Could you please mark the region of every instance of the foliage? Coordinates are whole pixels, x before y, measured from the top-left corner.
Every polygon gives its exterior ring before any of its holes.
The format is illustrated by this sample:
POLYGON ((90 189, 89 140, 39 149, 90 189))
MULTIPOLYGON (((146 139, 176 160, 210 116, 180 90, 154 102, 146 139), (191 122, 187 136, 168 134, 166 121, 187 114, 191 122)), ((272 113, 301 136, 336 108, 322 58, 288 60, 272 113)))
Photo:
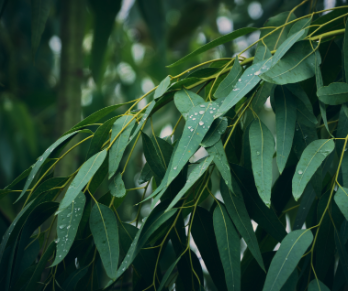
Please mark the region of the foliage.
MULTIPOLYGON (((204 290, 210 280, 213 290, 347 290, 348 267, 347 262, 348 167, 347 48, 347 6, 337 7, 327 14, 319 11, 296 18, 294 11, 308 1, 304 1, 289 12, 284 12, 273 17, 261 29, 260 38, 233 58, 221 58, 203 62, 175 75, 168 75, 154 88, 138 99, 104 108, 92 114, 64 134, 43 153, 33 165, 0 192, 0 197, 20 192, 16 200, 24 201, 22 209, 5 232, 0 247, 1 287, 5 290, 38 290, 53 289, 68 290, 126 289, 140 290, 149 289, 204 290), (55 177, 54 168, 68 153, 90 140, 86 161, 73 173, 64 177, 55 177), (159 119, 157 115, 168 104, 177 110, 179 118, 171 134, 163 139, 156 135, 153 125, 159 119), (126 188, 125 170, 132 165, 132 154, 140 144, 146 160, 140 175, 142 186, 126 188), (144 190, 134 222, 125 222, 116 210, 133 190, 144 190), (276 116, 276 139, 263 121, 260 112, 268 97, 276 116), (150 203, 150 214, 142 220, 140 210, 145 203, 150 203), (242 53, 256 45, 256 56, 247 58, 242 53), (81 140, 66 151, 64 146, 76 136, 81 140), (97 190, 106 182, 109 190, 97 198, 97 190), (117 116, 114 110, 126 104, 131 106, 122 114, 117 116), (218 183, 221 196, 213 190, 218 183), (195 241, 200 256, 193 251, 195 241), (242 250, 243 239, 248 248, 242 250), (258 224, 256 231, 251 220, 258 224), (14 189, 22 184, 23 190, 14 189), (276 178, 272 167, 278 171, 276 178), (144 99, 145 107, 139 107, 144 99)), ((172 65, 186 64, 192 57, 258 29, 242 28, 207 44, 172 65)), ((101 80, 101 59, 93 61, 95 80, 101 80)), ((106 50, 105 37, 103 43, 93 49, 99 52, 106 50)))

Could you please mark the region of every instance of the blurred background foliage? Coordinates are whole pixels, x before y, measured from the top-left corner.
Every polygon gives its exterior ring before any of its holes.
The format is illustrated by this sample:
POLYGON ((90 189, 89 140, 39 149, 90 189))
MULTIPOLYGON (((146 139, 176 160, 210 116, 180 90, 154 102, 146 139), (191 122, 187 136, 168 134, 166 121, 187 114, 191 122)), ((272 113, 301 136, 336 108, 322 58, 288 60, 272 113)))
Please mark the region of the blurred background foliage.
MULTIPOLYGON (((4 187, 29 166, 60 136, 82 118, 106 106, 136 99, 153 88, 168 74, 175 75, 198 63, 211 59, 233 56, 259 38, 259 31, 248 35, 211 50, 175 68, 165 68, 170 64, 213 39, 237 29, 248 26, 260 27, 272 16, 292 9, 300 0, 170 0, 166 1, 156 0, 48 0, 48 16, 37 51, 32 52, 31 25, 35 0, 1 0, 0 5, 1 16, 0 27, 0 187, 4 187)), ((153 121, 156 134, 164 137, 170 133, 180 115, 172 105, 168 105, 155 115, 153 121)), ((145 160, 139 144, 124 175, 126 187, 130 188, 138 185, 137 180, 145 160)), ((1 221, 0 226, 1 234, 24 203, 12 204, 13 200, 10 195, 0 200, 1 221)), ((136 191, 131 191, 119 209, 120 216, 126 220, 133 220, 138 210, 132 205, 142 196, 136 191)), ((310 2, 317 5, 315 11, 346 4, 343 0, 309 1, 294 13, 298 16, 308 14, 310 2)), ((64 165, 79 165, 84 161, 88 147, 88 142, 64 165)), ((273 112, 266 106, 265 113, 266 123, 273 132, 273 112)), ((245 57, 254 56, 254 48, 244 53, 245 57)), ((107 189, 102 186, 97 193, 99 198, 107 189)), ((143 216, 148 214, 148 207, 144 205, 141 212, 143 216)), ((120 107, 117 112, 122 113, 125 109, 120 107)))

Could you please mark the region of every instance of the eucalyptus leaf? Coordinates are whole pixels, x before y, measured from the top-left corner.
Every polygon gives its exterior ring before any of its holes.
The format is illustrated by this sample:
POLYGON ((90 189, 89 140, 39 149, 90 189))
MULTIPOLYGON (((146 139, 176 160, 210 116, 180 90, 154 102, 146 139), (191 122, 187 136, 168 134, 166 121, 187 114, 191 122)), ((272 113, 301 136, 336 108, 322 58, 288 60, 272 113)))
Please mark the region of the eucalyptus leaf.
POLYGON ((334 199, 337 205, 342 213, 348 222, 348 188, 343 187, 339 187, 337 191, 334 196, 334 199))
POLYGON ((159 85, 156 89, 154 95, 154 99, 160 98, 167 90, 169 88, 171 81, 171 80, 170 76, 167 76, 166 78, 161 81, 159 85))
POLYGON ((177 108, 180 112, 186 121, 188 117, 190 111, 193 107, 197 106, 202 103, 204 103, 204 99, 202 97, 195 93, 189 90, 186 89, 182 89, 184 90, 177 91, 174 96, 174 102, 177 108))
POLYGON ((125 196, 126 194, 126 189, 124 183, 122 179, 122 175, 119 173, 113 176, 113 177, 109 182, 108 187, 112 196, 114 197, 121 198, 125 196))
POLYGON ((318 89, 317 94, 319 98, 319 100, 326 104, 332 105, 336 105, 349 102, 348 101, 348 84, 339 82, 334 82, 327 86, 318 89))
POLYGON ((311 281, 310 282, 308 286, 308 291, 330 291, 330 289, 324 284, 319 280, 317 279, 315 279, 311 281))
POLYGON ((224 116, 223 118, 219 118, 215 120, 209 129, 202 142, 201 141, 201 146, 205 147, 209 147, 212 146, 218 142, 225 131, 228 125, 228 121, 224 116))

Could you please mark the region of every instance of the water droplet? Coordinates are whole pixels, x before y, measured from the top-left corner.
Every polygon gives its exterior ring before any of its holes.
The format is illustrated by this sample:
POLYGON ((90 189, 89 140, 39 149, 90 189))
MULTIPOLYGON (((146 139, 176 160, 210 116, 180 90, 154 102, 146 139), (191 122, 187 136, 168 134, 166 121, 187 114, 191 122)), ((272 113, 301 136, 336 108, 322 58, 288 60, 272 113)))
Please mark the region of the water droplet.
POLYGON ((205 107, 205 105, 200 105, 200 107, 205 107))
POLYGON ((123 268, 122 271, 125 271, 125 268, 123 268))
POLYGON ((204 114, 204 111, 200 111, 199 114, 204 114))
POLYGON ((205 126, 202 127, 205 128, 205 126))
POLYGON ((63 255, 59 255, 59 258, 63 257, 61 256, 63 255))
POLYGON ((197 119, 195 118, 192 119, 193 121, 197 119))
POLYGON ((298 172, 299 175, 303 174, 303 172, 304 171, 300 170, 298 172))
POLYGON ((71 213, 69 213, 68 215, 67 213, 67 218, 71 216, 71 213))
POLYGON ((195 113, 196 116, 198 113, 195 113))
POLYGON ((214 111, 210 111, 211 115, 213 112, 214 111))
POLYGON ((68 227, 67 225, 67 229, 70 229, 71 226, 69 225, 68 227))
MULTIPOLYGON (((192 132, 195 130, 193 129, 189 130, 192 132)), ((190 136, 189 137, 190 139, 190 136)))
POLYGON ((225 184, 228 185, 228 181, 226 179, 225 184))
POLYGON ((65 225, 60 225, 59 228, 61 229, 65 228, 65 225))
POLYGON ((255 153, 258 155, 260 155, 260 152, 258 151, 255 153))
POLYGON ((176 167, 172 168, 175 170, 178 168, 176 167))
POLYGON ((241 82, 241 79, 240 79, 237 81, 241 82))
POLYGON ((256 76, 257 76, 261 74, 261 71, 259 70, 253 74, 256 76))
POLYGON ((213 110, 216 110, 216 108, 213 108, 213 110))
POLYGON ((58 242, 59 244, 60 238, 56 239, 55 241, 56 245, 58 242))
POLYGON ((78 270, 80 266, 79 265, 78 259, 76 256, 75 261, 75 266, 78 270))
POLYGON ((191 126, 188 126, 188 129, 191 129, 191 126))
POLYGON ((233 91, 238 91, 240 89, 235 88, 237 89, 233 89, 233 91))
POLYGON ((205 123, 202 121, 200 121, 199 124, 201 126, 205 123))
POLYGON ((81 208, 78 208, 78 212, 80 209, 81 208))
POLYGON ((39 161, 42 161, 43 160, 42 156, 39 161))

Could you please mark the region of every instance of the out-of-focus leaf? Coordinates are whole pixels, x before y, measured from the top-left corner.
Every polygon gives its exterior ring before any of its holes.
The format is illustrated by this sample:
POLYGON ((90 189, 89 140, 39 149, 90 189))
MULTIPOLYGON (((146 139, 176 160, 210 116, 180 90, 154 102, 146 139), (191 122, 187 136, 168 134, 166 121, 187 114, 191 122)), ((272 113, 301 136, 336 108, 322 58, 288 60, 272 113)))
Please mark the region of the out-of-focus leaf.
POLYGON ((180 64, 189 60, 195 56, 196 56, 213 48, 233 40, 237 38, 253 32, 257 30, 258 30, 258 28, 248 27, 240 29, 239 29, 231 33, 224 36, 218 38, 203 46, 184 57, 172 64, 167 67, 174 67, 180 64))
POLYGON ((66 291, 73 291, 78 282, 87 274, 89 267, 85 267, 80 269, 68 276, 67 278, 62 285, 63 289, 66 291))
POLYGON ((178 262, 181 258, 181 256, 177 258, 171 265, 167 270, 157 290, 158 291, 162 291, 162 290, 168 281, 170 276, 178 262))
POLYGON ((119 258, 119 236, 117 222, 116 218, 112 210, 106 206, 101 204, 96 204, 92 209, 90 219, 90 227, 93 237, 96 246, 99 253, 105 270, 109 278, 115 280, 118 266, 119 258))
POLYGON ((58 264, 65 258, 73 244, 75 238, 77 233, 80 221, 82 217, 84 208, 86 201, 85 195, 81 191, 73 202, 63 211, 58 215, 57 226, 57 238, 55 241, 57 245, 56 256, 55 260, 51 266, 54 266, 58 264))
POLYGON ((217 99, 221 98, 225 98, 232 90, 232 89, 238 81, 238 80, 242 74, 243 70, 239 62, 238 57, 236 57, 232 68, 229 73, 225 78, 220 84, 214 94, 214 95, 217 99))
POLYGON ((149 164, 147 163, 143 166, 138 182, 139 185, 143 184, 147 182, 152 178, 153 174, 149 164))
MULTIPOLYGON (((315 72, 315 66, 314 68, 315 58, 315 54, 317 54, 317 59, 321 61, 321 57, 318 51, 313 52, 313 48, 309 43, 309 41, 300 41, 293 45, 287 53, 271 68, 266 72, 260 75, 262 79, 268 82, 282 85, 286 84, 295 83, 308 79, 314 76, 315 72)), ((318 44, 314 43, 313 47, 316 48, 318 44)))
POLYGON ((251 103, 251 106, 254 111, 254 112, 258 114, 262 110, 265 103, 267 99, 271 94, 272 89, 274 85, 270 83, 264 82, 259 88, 256 94, 251 103))
POLYGON ((348 188, 343 187, 339 187, 334 197, 334 199, 337 205, 341 211, 344 216, 345 216, 346 220, 348 220, 348 188))
POLYGON ((227 286, 229 291, 240 291, 240 279, 241 275, 240 262, 240 240, 238 235, 226 211, 224 206, 220 204, 216 208, 213 215, 213 221, 215 234, 219 252, 222 263, 224 269, 227 286))
POLYGON ((104 150, 93 156, 84 163, 81 167, 71 183, 64 197, 61 202, 58 211, 55 213, 58 214, 65 210, 79 194, 84 186, 87 184, 97 171, 104 161, 108 151, 104 150))
POLYGON ((302 195, 302 197, 300 205, 294 222, 293 229, 293 230, 297 230, 301 229, 306 220, 307 217, 316 195, 315 191, 310 183, 308 183, 302 195))
POLYGON ((194 219, 191 233, 203 259, 213 281, 218 290, 225 291, 226 289, 226 283, 224 277, 224 272, 222 264, 219 255, 217 244, 215 238, 213 223, 213 217, 211 213, 201 207, 197 207, 196 213, 194 219))
POLYGON ((121 198, 125 196, 126 194, 126 189, 124 183, 122 179, 122 175, 119 173, 117 173, 109 182, 108 187, 112 196, 114 197, 121 198))
POLYGON ((41 36, 45 28, 46 22, 48 18, 50 10, 51 5, 51 1, 47 0, 31 0, 31 8, 32 14, 31 19, 31 31, 32 55, 34 60, 35 55, 40 43, 41 36))
POLYGON ((281 243, 280 247, 276 253, 273 259, 269 268, 264 286, 262 291, 279 291, 292 273, 296 267, 299 261, 302 257, 313 240, 313 236, 311 230, 296 230, 298 231, 293 231, 286 236, 281 243))
POLYGON ((218 107, 216 103, 212 102, 206 102, 197 106, 196 106, 189 112, 189 116, 184 128, 182 136, 178 144, 178 146, 173 156, 173 161, 171 166, 169 166, 170 170, 167 181, 167 186, 171 183, 180 172, 189 159, 189 158, 193 156, 210 127, 214 120, 214 115, 216 112, 218 107))
POLYGON ((109 37, 111 33, 114 26, 116 16, 121 7, 122 0, 110 0, 104 3, 101 3, 97 0, 88 0, 91 6, 94 13, 94 27, 93 42, 91 52, 91 63, 90 65, 93 77, 96 83, 99 84, 103 75, 104 58, 107 47, 109 37))
POLYGON ((220 187, 221 193, 228 212, 233 221, 234 224, 239 232, 246 243, 251 252, 257 261, 260 267, 265 271, 264 265, 262 257, 256 237, 253 230, 252 224, 244 203, 243 197, 237 182, 233 178, 233 191, 229 190, 223 180, 221 180, 220 187))
POLYGON ((296 114, 296 104, 293 96, 285 87, 279 86, 276 87, 274 97, 276 95, 274 105, 275 103, 276 126, 277 148, 277 159, 276 157, 277 164, 280 174, 282 173, 285 167, 292 147, 297 115, 296 114))
POLYGON ((334 144, 333 140, 328 140, 322 139, 320 140, 316 140, 309 144, 303 152, 301 157, 297 165, 295 174, 292 181, 292 189, 293 195, 296 201, 297 201, 302 194, 306 186, 318 168, 327 156, 332 152, 334 148, 334 144))
POLYGON ((336 105, 340 104, 345 103, 348 101, 348 84, 340 82, 334 82, 327 86, 321 88, 317 90, 317 95, 319 98, 319 100, 326 104, 332 105, 336 105))
POLYGON ((317 279, 315 279, 311 281, 308 286, 308 291, 330 291, 330 289, 324 284, 319 280, 317 279))
POLYGON ((347 55, 348 49, 348 21, 347 21, 344 35, 343 46, 342 55, 343 53, 343 65, 345 73, 346 82, 348 83, 348 53, 347 55))
POLYGON ((273 136, 267 127, 259 120, 255 120, 251 125, 249 132, 249 137, 251 154, 252 168, 256 186, 260 196, 266 206, 270 207, 271 190, 272 182, 272 160, 275 149, 274 144, 274 140, 273 136))
POLYGON ((154 95, 154 99, 160 98, 167 90, 169 88, 171 81, 171 80, 170 76, 168 76, 163 80, 161 82, 155 91, 154 95))
POLYGON ((185 120, 187 120, 190 110, 194 107, 202 103, 204 103, 204 99, 202 97, 195 93, 189 90, 183 89, 184 90, 177 91, 174 96, 174 102, 177 108, 183 116, 185 120))
POLYGON ((229 95, 227 96, 218 110, 215 116, 218 117, 223 115, 227 112, 234 106, 244 97, 259 83, 261 79, 259 76, 263 73, 269 70, 272 61, 272 57, 270 59, 262 61, 253 65, 246 69, 236 84, 232 89, 229 95))

